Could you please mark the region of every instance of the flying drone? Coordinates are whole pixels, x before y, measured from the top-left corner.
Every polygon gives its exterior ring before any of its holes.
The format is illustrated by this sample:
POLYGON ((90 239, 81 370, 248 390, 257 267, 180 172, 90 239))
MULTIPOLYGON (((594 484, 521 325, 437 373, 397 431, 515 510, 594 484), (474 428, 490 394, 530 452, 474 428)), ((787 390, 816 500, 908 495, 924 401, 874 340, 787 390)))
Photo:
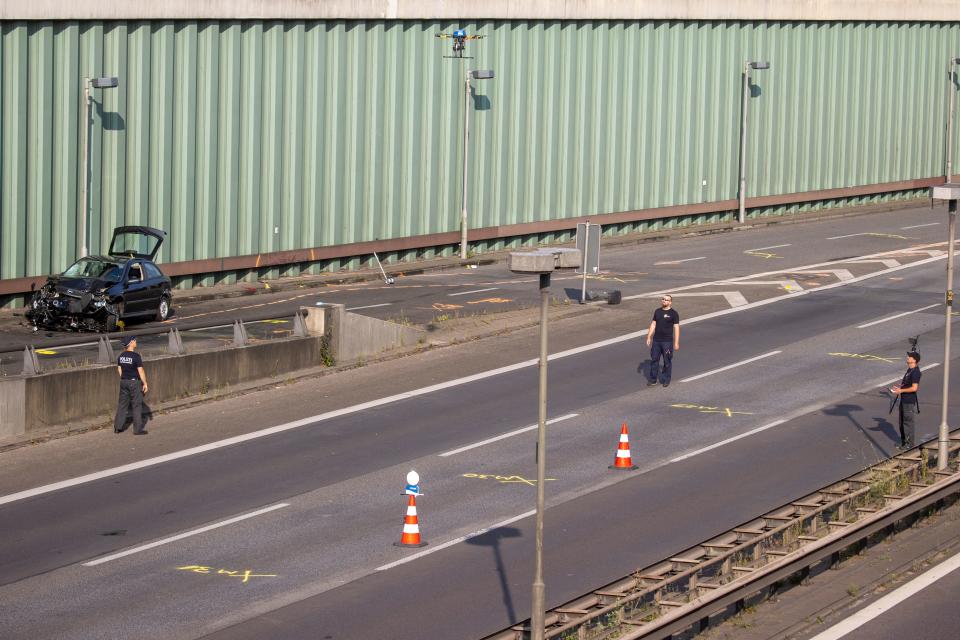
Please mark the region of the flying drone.
POLYGON ((454 55, 443 57, 464 58, 464 53, 466 46, 466 41, 480 39, 486 36, 481 35, 468 35, 466 31, 462 29, 456 29, 452 34, 444 33, 436 34, 437 38, 453 40, 452 46, 454 55))

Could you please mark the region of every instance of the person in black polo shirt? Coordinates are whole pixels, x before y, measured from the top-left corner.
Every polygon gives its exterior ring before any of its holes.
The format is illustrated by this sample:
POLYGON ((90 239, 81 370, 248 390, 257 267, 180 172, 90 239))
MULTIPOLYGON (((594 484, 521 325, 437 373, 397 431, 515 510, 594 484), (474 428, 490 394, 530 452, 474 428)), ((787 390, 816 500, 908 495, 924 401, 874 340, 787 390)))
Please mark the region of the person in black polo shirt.
POLYGON ((908 368, 899 386, 890 389, 891 393, 899 395, 900 405, 899 411, 901 444, 901 448, 911 448, 915 446, 915 418, 919 411, 917 394, 921 373, 918 363, 921 355, 916 351, 912 351, 907 354, 907 364, 908 368))
POLYGON ((125 349, 117 358, 118 365, 117 369, 120 377, 120 384, 118 405, 114 423, 114 432, 119 433, 125 430, 125 425, 128 411, 132 412, 134 435, 143 435, 148 433, 144 428, 142 411, 143 395, 147 393, 148 386, 141 356, 135 351, 137 344, 136 337, 129 336, 122 339, 125 349))
POLYGON ((668 294, 661 297, 661 307, 655 311, 648 332, 646 343, 650 350, 651 363, 648 376, 648 386, 656 385, 659 380, 665 388, 670 385, 673 353, 679 349, 680 327, 680 317, 677 311, 672 308, 672 297, 668 294), (661 358, 663 360, 662 371, 660 365, 661 358))

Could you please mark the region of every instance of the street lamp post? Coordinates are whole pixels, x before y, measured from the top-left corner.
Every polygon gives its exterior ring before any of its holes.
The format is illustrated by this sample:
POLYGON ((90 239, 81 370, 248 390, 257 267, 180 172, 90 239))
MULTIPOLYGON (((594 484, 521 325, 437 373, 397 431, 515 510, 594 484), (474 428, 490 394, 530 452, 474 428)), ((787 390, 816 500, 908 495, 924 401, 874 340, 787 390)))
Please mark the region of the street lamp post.
POLYGON ((531 640, 543 640, 545 628, 545 584, 543 578, 543 546, 544 488, 545 480, 548 346, 547 337, 550 280, 553 270, 567 268, 579 268, 581 260, 581 252, 577 249, 541 249, 530 252, 514 252, 509 255, 509 268, 514 273, 539 275, 540 307, 540 334, 537 455, 537 490, 535 552, 535 568, 532 590, 531 640))
POLYGON ((951 184, 953 175, 953 128, 955 97, 956 92, 955 85, 955 66, 960 63, 960 57, 951 57, 949 66, 948 81, 948 107, 946 133, 946 182, 951 184))
POLYGON ((938 469, 943 470, 947 468, 949 444, 948 409, 948 400, 950 369, 951 333, 953 300, 954 296, 952 287, 953 275, 954 244, 957 207, 957 202, 960 197, 960 184, 953 184, 949 183, 942 186, 933 187, 932 192, 933 200, 948 200, 948 231, 947 278, 945 297, 945 318, 942 402, 941 420, 938 437, 938 469))
POLYGON ((745 218, 746 184, 746 166, 748 110, 750 91, 750 78, 749 73, 750 69, 763 70, 770 68, 770 62, 748 61, 744 64, 743 77, 742 116, 740 135, 740 143, 739 190, 738 196, 739 202, 739 222, 744 224, 745 218))
POLYGON ((462 176, 461 236, 460 247, 460 259, 467 259, 467 235, 468 229, 467 204, 468 156, 470 100, 472 90, 471 79, 494 79, 494 70, 469 70, 465 77, 464 127, 462 176))
POLYGON ((89 161, 90 97, 90 88, 96 88, 101 89, 116 88, 119 82, 117 77, 106 77, 90 78, 84 77, 82 81, 83 87, 83 108, 82 131, 83 137, 80 179, 81 183, 79 234, 79 257, 84 257, 88 255, 88 237, 87 228, 88 214, 89 170, 88 165, 89 161))

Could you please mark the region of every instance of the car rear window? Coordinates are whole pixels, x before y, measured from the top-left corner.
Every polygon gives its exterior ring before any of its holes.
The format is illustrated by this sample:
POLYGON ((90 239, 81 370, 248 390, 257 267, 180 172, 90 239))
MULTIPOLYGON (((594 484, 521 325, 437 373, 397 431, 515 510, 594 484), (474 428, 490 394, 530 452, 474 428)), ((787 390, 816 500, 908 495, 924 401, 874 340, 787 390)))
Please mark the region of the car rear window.
POLYGON ((144 262, 143 267, 145 268, 146 272, 148 278, 162 278, 163 276, 159 269, 153 263, 144 262))

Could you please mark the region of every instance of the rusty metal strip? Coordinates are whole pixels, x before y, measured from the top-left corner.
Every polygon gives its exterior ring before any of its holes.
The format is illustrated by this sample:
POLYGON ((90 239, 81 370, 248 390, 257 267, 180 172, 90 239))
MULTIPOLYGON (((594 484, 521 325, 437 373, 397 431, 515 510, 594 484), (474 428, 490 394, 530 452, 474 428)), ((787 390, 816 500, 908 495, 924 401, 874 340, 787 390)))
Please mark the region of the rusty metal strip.
MULTIPOLYGON (((264 253, 176 262, 163 264, 162 269, 167 276, 190 276, 356 257, 370 254, 374 251, 382 253, 423 249, 458 244, 459 232, 438 233, 382 240, 264 253)), ((667 218, 725 212, 736 209, 737 200, 730 199, 716 201, 592 215, 474 229, 467 234, 470 242, 495 240, 517 236, 575 230, 577 223, 588 221, 604 225, 641 222, 667 218)), ((894 182, 748 198, 747 208, 767 207, 879 194, 931 187, 946 182, 943 176, 894 182)), ((20 278, 0 280, 0 296, 31 292, 31 285, 39 287, 46 281, 45 275, 20 278)))

